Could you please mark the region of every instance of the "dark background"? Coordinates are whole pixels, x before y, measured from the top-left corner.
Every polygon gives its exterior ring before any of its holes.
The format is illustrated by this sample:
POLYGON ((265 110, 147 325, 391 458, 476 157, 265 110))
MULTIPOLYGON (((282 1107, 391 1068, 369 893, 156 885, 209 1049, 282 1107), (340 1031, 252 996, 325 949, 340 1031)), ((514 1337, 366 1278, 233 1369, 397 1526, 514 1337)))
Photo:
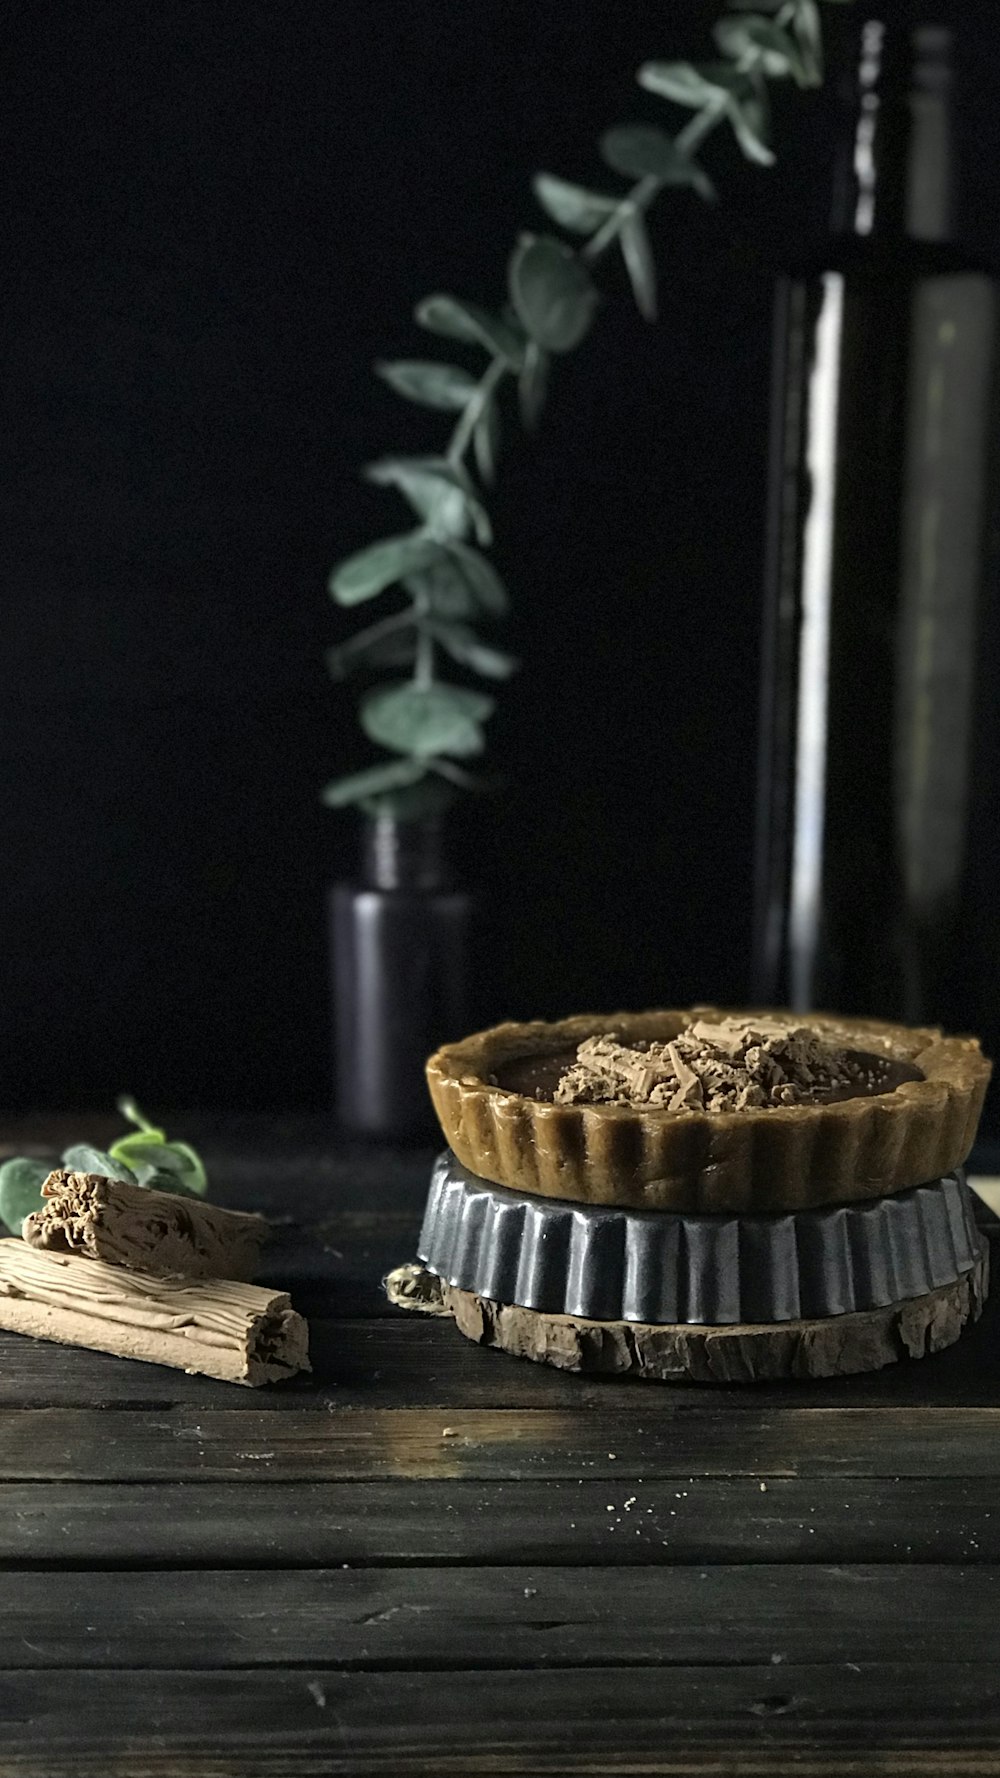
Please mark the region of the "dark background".
MULTIPOLYGON (((102 1104, 125 1086, 161 1105, 310 1106, 329 1100, 324 884, 352 867, 357 823, 319 807, 323 782, 370 757, 353 724, 354 691, 328 683, 322 653, 354 623, 327 600, 325 578, 337 558, 407 521, 394 496, 359 483, 359 465, 386 450, 435 448, 448 419, 407 406, 370 376, 372 358, 436 353, 407 319, 417 298, 438 288, 496 303, 515 232, 540 221, 527 184, 536 167, 596 180, 599 130, 632 117, 672 117, 632 84, 634 66, 651 55, 704 55, 715 4, 657 0, 172 0, 54 9, 26 0, 5 9, 4 228, 2 703, 1 1092, 8 1106, 102 1104)), ((778 106, 778 171, 748 170, 721 141, 707 152, 723 201, 711 212, 685 193, 663 201, 652 223, 664 291, 658 327, 637 319, 617 267, 608 267, 606 309, 589 343, 559 371, 539 436, 525 443, 513 422, 494 519, 516 610, 502 641, 525 659, 489 731, 506 792, 458 822, 453 844, 484 905, 477 1012, 483 1018, 746 994, 771 268, 824 224, 835 112, 829 90, 778 106)), ((1000 219, 997 0, 962 0, 937 10, 961 26, 962 237, 992 258, 1000 219)), ((849 9, 828 8, 831 37, 843 33, 849 9)))

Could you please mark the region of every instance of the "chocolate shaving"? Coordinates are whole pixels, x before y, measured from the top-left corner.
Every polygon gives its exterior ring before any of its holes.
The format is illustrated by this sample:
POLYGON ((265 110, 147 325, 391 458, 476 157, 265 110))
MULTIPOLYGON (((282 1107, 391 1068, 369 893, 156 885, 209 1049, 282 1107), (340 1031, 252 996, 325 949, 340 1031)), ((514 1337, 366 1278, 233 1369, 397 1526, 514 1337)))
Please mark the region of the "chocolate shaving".
POLYGON ((647 1042, 639 1046, 623 1045, 614 1034, 590 1037, 579 1045, 575 1060, 563 1073, 553 1094, 556 1104, 605 1103, 660 1105, 672 1111, 701 1110, 716 1113, 829 1101, 879 1090, 879 1071, 888 1072, 888 1062, 844 1049, 808 1028, 764 1018, 694 1021, 669 1042, 647 1042))

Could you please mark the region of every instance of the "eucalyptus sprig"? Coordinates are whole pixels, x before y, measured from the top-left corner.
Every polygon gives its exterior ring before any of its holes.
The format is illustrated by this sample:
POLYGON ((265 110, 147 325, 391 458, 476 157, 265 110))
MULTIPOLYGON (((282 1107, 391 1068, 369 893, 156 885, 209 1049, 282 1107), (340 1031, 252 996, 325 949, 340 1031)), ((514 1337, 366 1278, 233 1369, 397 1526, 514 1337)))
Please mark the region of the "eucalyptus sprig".
POLYGON ((441 657, 483 680, 505 681, 519 665, 509 654, 482 640, 476 626, 505 616, 508 592, 486 553, 493 539, 484 491, 495 479, 501 432, 501 396, 515 382, 522 423, 533 428, 544 404, 552 360, 575 350, 591 330, 601 299, 593 273, 605 253, 618 248, 640 313, 651 322, 657 314, 657 272, 646 216, 665 189, 687 187, 707 202, 715 199, 714 185, 695 157, 712 133, 728 127, 744 157, 763 168, 772 165, 769 84, 787 80, 806 90, 823 82, 821 0, 735 0, 713 29, 718 58, 704 63, 649 60, 636 73, 640 87, 692 115, 675 136, 650 123, 626 123, 604 132, 599 149, 607 167, 630 182, 624 191, 593 190, 546 172, 534 177, 533 194, 552 223, 584 241, 576 247, 551 234, 522 233, 507 263, 507 299, 495 314, 466 299, 437 293, 418 302, 414 317, 422 329, 478 354, 477 368, 423 358, 379 363, 376 373, 407 400, 456 416, 440 455, 383 457, 364 471, 369 482, 397 490, 418 520, 411 528, 365 547, 336 566, 328 584, 335 602, 349 608, 390 593, 395 609, 327 653, 328 668, 337 681, 356 669, 407 673, 365 692, 358 711, 363 732, 389 756, 328 786, 322 797, 330 807, 358 805, 371 812, 413 817, 483 783, 465 764, 484 752, 484 727, 496 705, 488 692, 440 676, 441 657))
MULTIPOLYGON (((135 1128, 115 1140, 106 1152, 87 1144, 72 1145, 63 1152, 60 1164, 68 1170, 97 1175, 177 1195, 205 1197, 209 1184, 202 1159, 188 1143, 167 1139, 165 1132, 146 1118, 130 1095, 122 1095, 115 1103, 120 1114, 135 1128)), ((53 1168, 53 1162, 20 1155, 9 1159, 0 1166, 0 1219, 13 1235, 19 1234, 25 1217, 45 1205, 41 1187, 53 1168)))

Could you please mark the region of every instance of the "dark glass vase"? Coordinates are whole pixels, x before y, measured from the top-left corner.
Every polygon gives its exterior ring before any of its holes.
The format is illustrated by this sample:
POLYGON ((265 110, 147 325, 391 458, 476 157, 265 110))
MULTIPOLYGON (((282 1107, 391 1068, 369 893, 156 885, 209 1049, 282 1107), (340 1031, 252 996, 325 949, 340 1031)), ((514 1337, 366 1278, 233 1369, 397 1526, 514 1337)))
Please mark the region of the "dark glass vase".
POLYGON ((755 991, 758 1001, 978 1029, 988 1042, 997 1037, 997 929, 983 885, 991 841, 988 802, 995 795, 995 630, 986 595, 992 590, 994 379, 998 306, 995 281, 967 259, 953 238, 950 37, 944 30, 919 25, 906 0, 868 0, 859 6, 833 227, 828 238, 780 281, 777 308, 762 737, 758 816, 755 991))
POLYGON ((467 1027, 471 897, 453 884, 445 862, 441 819, 405 821, 382 817, 368 820, 363 830, 360 869, 357 881, 333 885, 329 898, 337 1110, 341 1125, 351 1133, 389 1141, 432 1141, 436 1127, 424 1076, 425 1059, 442 1041, 462 1035, 467 1027))

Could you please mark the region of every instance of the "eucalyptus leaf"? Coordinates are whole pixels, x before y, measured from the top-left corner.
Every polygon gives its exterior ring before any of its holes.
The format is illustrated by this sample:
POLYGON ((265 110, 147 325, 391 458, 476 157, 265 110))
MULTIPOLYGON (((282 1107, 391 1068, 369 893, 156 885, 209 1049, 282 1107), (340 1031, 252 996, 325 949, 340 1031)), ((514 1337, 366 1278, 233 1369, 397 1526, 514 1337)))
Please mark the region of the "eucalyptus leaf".
POLYGON ((0 1218, 13 1236, 19 1236, 24 1218, 42 1207, 45 1201, 40 1188, 52 1169, 48 1163, 27 1157, 13 1157, 0 1165, 0 1218))
POLYGON ((546 351, 560 353, 571 351, 582 341, 591 326, 598 300, 598 295, 586 266, 577 254, 553 237, 524 235, 514 250, 509 265, 509 288, 516 311, 532 340, 546 351))
POLYGON ((637 74, 638 83, 645 89, 690 109, 700 109, 714 105, 721 109, 724 105, 728 89, 717 81, 709 78, 691 63, 683 62, 650 61, 640 67, 637 74))
POLYGON ((677 148, 672 137, 656 126, 644 124, 624 124, 605 131, 600 140, 600 151, 606 163, 616 171, 634 180, 651 176, 672 183, 686 183, 690 172, 690 162, 677 148))
POLYGON ((467 689, 437 683, 424 687, 410 681, 372 692, 363 701, 360 714, 362 726, 369 738, 397 752, 410 754, 421 760, 438 753, 462 757, 481 753, 484 744, 480 724, 493 712, 493 701, 484 695, 467 689))
POLYGON ((513 656, 483 643, 467 625, 433 623, 430 627, 431 633, 453 660, 484 677, 496 680, 505 680, 517 671, 520 664, 513 656))
POLYGON ((536 426, 546 400, 550 362, 548 354, 531 341, 526 352, 525 364, 518 382, 518 397, 523 424, 531 431, 536 426))
POLYGON ((426 768, 421 762, 402 759, 386 762, 335 781, 324 789, 321 799, 328 807, 341 808, 357 804, 390 791, 410 786, 422 778, 426 768))
POLYGON ((823 77, 823 47, 821 18, 817 0, 796 0, 796 8, 793 20, 793 25, 805 76, 804 84, 819 85, 823 77))
POLYGON ((369 465, 364 472, 367 479, 378 485, 398 487, 425 522, 431 535, 439 540, 465 536, 472 527, 480 543, 487 544, 493 539, 489 518, 467 475, 443 458, 428 457, 414 458, 388 457, 369 465))
POLYGON ((775 157, 766 140, 768 132, 768 114, 766 100, 762 95, 748 93, 741 99, 731 98, 727 106, 726 113, 740 148, 747 159, 761 166, 774 165, 775 157))
POLYGON ((415 309, 415 318, 420 326, 438 335, 482 346, 505 361, 515 372, 519 368, 523 358, 524 341, 506 322, 474 303, 445 294, 434 294, 422 300, 415 309))
POLYGON ((460 564, 453 554, 443 554, 439 561, 425 570, 406 577, 403 584, 420 607, 445 620, 473 616, 478 607, 475 592, 460 564))
POLYGON ((375 367, 377 374, 396 392, 413 401, 436 409, 459 410, 465 407, 476 388, 476 380, 466 371, 456 366, 424 360, 378 362, 375 367))
POLYGON ((374 597, 388 586, 414 572, 428 567, 442 555, 442 544, 419 531, 383 540, 358 552, 339 564, 330 577, 329 590, 336 601, 345 606, 352 606, 374 597))
POLYGON ((473 448, 478 471, 484 483, 491 484, 495 481, 500 442, 501 425, 498 405, 495 399, 490 399, 484 406, 473 432, 473 448))
POLYGON ((162 1132, 138 1130, 117 1140, 110 1151, 110 1158, 131 1168, 140 1185, 191 1196, 203 1196, 207 1188, 207 1180, 200 1158, 188 1145, 154 1139, 162 1132))
POLYGON ((542 171, 533 178, 532 185, 536 198, 551 219, 569 230, 588 235, 595 231, 617 209, 620 199, 582 187, 542 171))
POLYGON ((503 617, 509 609, 509 599, 505 585, 490 561, 476 549, 458 542, 453 542, 448 547, 449 556, 458 568, 478 608, 493 616, 503 617))
POLYGON ((78 1144, 66 1149, 62 1157, 62 1165, 69 1170, 121 1180, 133 1184, 137 1183, 133 1169, 122 1160, 113 1158, 110 1153, 99 1150, 88 1144, 78 1144))
POLYGON ((370 626, 326 651, 326 665, 332 679, 340 682, 353 670, 361 666, 405 664, 413 658, 414 647, 413 626, 415 621, 414 614, 408 610, 395 617, 370 626))
POLYGON ((754 61, 768 78, 781 78, 791 74, 803 85, 806 77, 796 42, 786 30, 773 20, 758 14, 724 17, 715 24, 713 35, 723 55, 744 63, 754 61))
POLYGON ((621 230, 620 243, 625 264, 638 308, 646 321, 655 322, 657 314, 657 279, 655 263, 647 228, 642 214, 636 210, 626 221, 621 230))

